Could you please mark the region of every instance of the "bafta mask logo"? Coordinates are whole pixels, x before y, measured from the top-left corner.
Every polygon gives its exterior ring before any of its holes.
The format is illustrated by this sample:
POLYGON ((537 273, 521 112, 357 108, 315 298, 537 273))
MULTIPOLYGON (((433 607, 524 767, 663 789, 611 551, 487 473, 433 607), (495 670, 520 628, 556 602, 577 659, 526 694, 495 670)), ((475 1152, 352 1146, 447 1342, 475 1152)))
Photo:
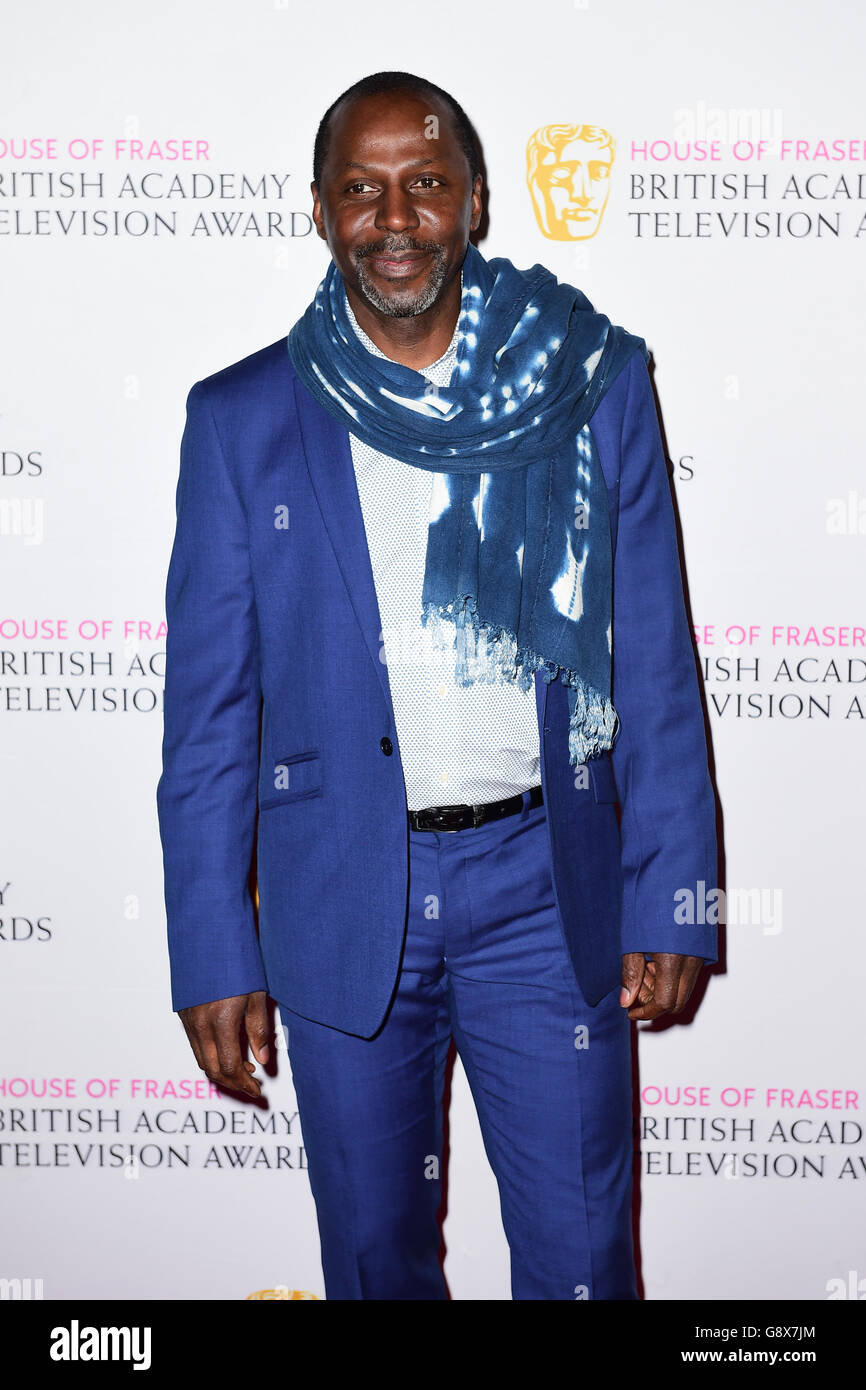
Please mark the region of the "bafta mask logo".
POLYGON ((540 128, 530 138, 527 145, 527 180, 539 229, 547 238, 564 241, 590 239, 598 231, 609 194, 611 169, 615 156, 615 142, 609 132, 599 126, 555 124, 540 128))
POLYGON ((245 1301, 254 1300, 283 1300, 294 1301, 307 1300, 320 1301, 316 1295, 308 1291, 291 1289, 285 1285, 278 1285, 274 1287, 256 1291, 247 1296, 245 1301))

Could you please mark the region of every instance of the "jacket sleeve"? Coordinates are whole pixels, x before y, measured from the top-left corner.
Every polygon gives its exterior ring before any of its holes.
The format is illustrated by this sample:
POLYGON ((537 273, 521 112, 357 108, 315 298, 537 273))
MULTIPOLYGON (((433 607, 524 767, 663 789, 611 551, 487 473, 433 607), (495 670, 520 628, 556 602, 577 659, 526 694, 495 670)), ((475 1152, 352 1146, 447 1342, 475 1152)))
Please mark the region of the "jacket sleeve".
POLYGON ((708 964, 718 958, 715 919, 717 860, 714 796, 710 778, 698 672, 684 598, 669 477, 648 370, 642 355, 636 352, 628 365, 629 379, 621 432, 619 513, 613 577, 612 698, 620 723, 612 751, 612 763, 621 805, 623 887, 622 952, 671 952, 703 957, 708 964))
POLYGON ((181 1008, 266 988, 249 885, 257 796, 260 685, 257 618, 252 584, 247 521, 220 442, 206 386, 199 381, 188 394, 176 497, 176 530, 166 584, 167 641, 162 770, 156 793, 162 847, 173 1009, 181 1008))

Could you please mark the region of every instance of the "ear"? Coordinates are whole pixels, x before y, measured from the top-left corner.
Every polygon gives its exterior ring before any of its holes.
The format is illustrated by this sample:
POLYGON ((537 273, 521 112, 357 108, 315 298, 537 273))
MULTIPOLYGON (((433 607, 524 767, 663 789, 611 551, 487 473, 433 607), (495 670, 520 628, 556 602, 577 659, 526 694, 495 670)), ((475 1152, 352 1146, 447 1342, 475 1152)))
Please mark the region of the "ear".
POLYGON ((472 214, 470 224, 470 229, 474 231, 480 224, 483 210, 482 197, 483 179, 479 173, 473 181, 472 200, 472 214))
POLYGON ((311 215, 319 237, 325 240, 327 239, 324 224, 324 217, 321 202, 318 191, 317 185, 314 180, 310 186, 313 199, 313 205, 311 215))

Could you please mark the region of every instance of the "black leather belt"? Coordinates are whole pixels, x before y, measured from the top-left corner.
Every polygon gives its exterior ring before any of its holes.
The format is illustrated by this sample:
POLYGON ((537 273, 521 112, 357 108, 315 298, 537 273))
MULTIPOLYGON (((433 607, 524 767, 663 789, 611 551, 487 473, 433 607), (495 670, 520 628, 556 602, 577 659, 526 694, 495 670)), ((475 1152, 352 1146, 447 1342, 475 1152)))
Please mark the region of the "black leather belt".
MULTIPOLYGON (((408 812, 411 827, 416 830, 451 832, 469 828, 475 828, 489 821, 504 818, 520 811, 524 804, 524 795, 518 794, 512 797, 489 803, 468 805, 462 804, 426 808, 408 812)), ((529 808, 543 804, 542 786, 538 785, 530 789, 528 801, 529 808)))

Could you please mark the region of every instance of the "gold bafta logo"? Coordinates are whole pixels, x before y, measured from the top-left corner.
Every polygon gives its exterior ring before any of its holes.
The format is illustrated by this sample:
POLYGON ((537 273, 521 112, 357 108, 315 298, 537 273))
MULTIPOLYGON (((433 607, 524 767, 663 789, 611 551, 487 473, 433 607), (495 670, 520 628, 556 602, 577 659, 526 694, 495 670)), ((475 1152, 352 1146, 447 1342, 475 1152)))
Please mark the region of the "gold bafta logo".
POLYGON ((255 1291, 246 1297, 245 1301, 254 1300, 287 1300, 291 1301, 306 1300, 320 1301, 317 1295, 307 1291, 291 1289, 284 1285, 279 1285, 272 1288, 255 1291))
POLYGON ((598 231, 609 194, 611 169, 615 156, 615 141, 603 127, 583 124, 552 124, 539 129, 531 135, 527 145, 527 181, 538 226, 542 233, 550 239, 568 241, 590 239, 598 231))

